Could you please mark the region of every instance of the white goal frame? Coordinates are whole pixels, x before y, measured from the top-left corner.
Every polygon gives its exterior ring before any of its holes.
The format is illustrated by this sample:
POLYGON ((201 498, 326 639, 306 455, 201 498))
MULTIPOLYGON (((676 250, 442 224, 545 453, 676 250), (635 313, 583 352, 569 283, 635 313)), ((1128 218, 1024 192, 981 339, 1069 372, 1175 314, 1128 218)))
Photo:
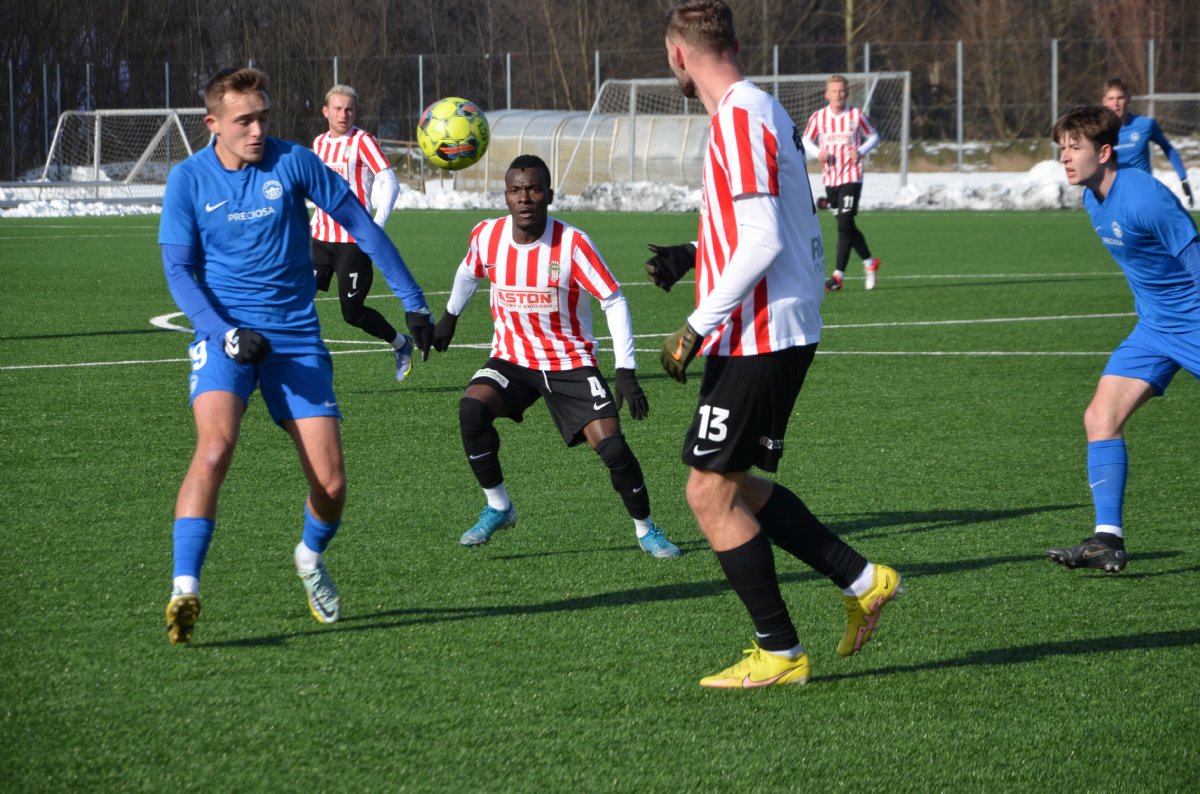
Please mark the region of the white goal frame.
MULTIPOLYGON (((610 181, 668 181, 696 188, 701 177, 696 155, 707 136, 708 117, 700 101, 687 99, 679 92, 675 78, 648 78, 628 80, 605 80, 564 167, 556 157, 556 184, 571 193, 581 184, 610 181), (678 140, 678 160, 666 174, 652 173, 647 164, 656 127, 678 140), (639 111, 639 89, 648 89, 670 104, 666 113, 639 111), (621 111, 601 110, 607 94, 623 92, 628 96, 621 111)), ((884 80, 898 86, 898 95, 888 100, 893 103, 888 130, 879 129, 884 142, 895 146, 895 172, 881 174, 868 169, 867 184, 876 181, 878 190, 892 192, 907 184, 911 107, 911 72, 845 73, 851 89, 850 103, 873 117, 872 104, 876 99, 876 90, 884 80)), ((814 74, 754 76, 746 78, 777 97, 802 131, 811 113, 824 106, 824 86, 830 74, 814 74), (801 102, 795 92, 801 85, 819 97, 801 102)))
POLYGON ((63 198, 68 200, 131 201, 160 201, 170 169, 208 143, 211 138, 203 122, 205 108, 155 108, 151 109, 107 109, 88 111, 66 111, 59 117, 48 155, 39 180, 21 184, 37 191, 39 199, 63 198), (125 131, 121 138, 113 139, 112 130, 119 124, 139 126, 135 135, 125 131), (113 178, 109 171, 122 174, 113 178))

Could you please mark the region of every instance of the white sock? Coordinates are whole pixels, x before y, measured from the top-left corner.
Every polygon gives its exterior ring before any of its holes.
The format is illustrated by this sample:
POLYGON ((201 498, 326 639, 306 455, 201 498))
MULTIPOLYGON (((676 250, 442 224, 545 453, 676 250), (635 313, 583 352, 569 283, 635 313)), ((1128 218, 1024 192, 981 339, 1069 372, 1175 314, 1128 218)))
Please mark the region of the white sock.
POLYGON ((199 579, 193 576, 176 576, 173 580, 173 592, 177 591, 181 593, 198 593, 199 579))
POLYGON ((1122 527, 1113 525, 1096 525, 1094 532, 1098 533, 1102 532, 1114 535, 1123 539, 1123 531, 1122 527))
POLYGON ((849 596, 860 596, 868 592, 873 584, 874 569, 874 565, 868 561, 863 570, 855 580, 851 583, 849 587, 843 589, 843 594, 849 596))
MULTIPOLYGON (((786 650, 771 650, 766 652, 770 654, 787 658, 794 661, 796 659, 805 652, 803 647, 800 643, 791 648, 786 650)), ((756 637, 762 640, 762 636, 756 632, 756 637)))
POLYGON ((844 270, 838 269, 839 270, 835 270, 835 274, 839 277, 843 277, 844 279, 845 272, 844 270))
POLYGON ((864 268, 869 268, 874 262, 874 257, 868 258, 863 260, 864 268))
POLYGON ((395 350, 399 350, 403 347, 405 343, 404 334, 398 332, 391 344, 395 350))
POLYGON ((489 506, 496 510, 503 511, 507 511, 511 506, 511 501, 504 482, 493 488, 485 488, 484 490, 489 506))
POLYGON ((646 519, 633 519, 635 526, 636 538, 641 539, 647 535, 653 523, 651 518, 647 517, 646 519))
POLYGON ((302 540, 296 547, 294 554, 295 563, 298 571, 310 571, 315 569, 320 565, 321 559, 321 554, 308 548, 302 540))

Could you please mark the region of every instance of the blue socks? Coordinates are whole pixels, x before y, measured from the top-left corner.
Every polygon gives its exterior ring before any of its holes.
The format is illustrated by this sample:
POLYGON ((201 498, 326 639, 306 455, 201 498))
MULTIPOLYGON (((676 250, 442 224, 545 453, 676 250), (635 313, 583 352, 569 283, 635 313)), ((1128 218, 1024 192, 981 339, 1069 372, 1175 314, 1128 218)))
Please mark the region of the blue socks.
POLYGON ((174 524, 173 536, 174 540, 174 576, 189 576, 198 579, 210 544, 214 529, 214 520, 203 518, 176 518, 174 524))
POLYGON ((312 514, 306 502, 305 509, 305 520, 302 537, 303 544, 319 554, 323 553, 336 532, 341 522, 340 518, 328 523, 321 521, 312 514))
POLYGON ((1124 438, 1118 438, 1092 442, 1088 442, 1088 479, 1094 502, 1097 527, 1115 528, 1119 534, 1122 524, 1122 507, 1127 475, 1127 456, 1124 438))

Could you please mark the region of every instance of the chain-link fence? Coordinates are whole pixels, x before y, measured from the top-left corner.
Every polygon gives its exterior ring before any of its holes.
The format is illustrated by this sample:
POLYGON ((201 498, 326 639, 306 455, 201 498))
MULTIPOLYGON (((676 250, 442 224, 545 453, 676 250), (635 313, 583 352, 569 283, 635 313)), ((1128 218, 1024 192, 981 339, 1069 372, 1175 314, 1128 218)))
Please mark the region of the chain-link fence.
MULTIPOLYGON (((1031 147, 1050 151, 1046 135, 1059 110, 1099 99, 1105 78, 1122 75, 1137 93, 1199 91, 1200 77, 1179 65, 1192 63, 1200 41, 1043 39, 990 41, 874 42, 856 45, 857 71, 906 71, 912 74, 911 146, 923 157, 913 167, 963 168, 974 140, 1001 144, 990 151, 1026 154, 1031 147)), ((352 58, 334 56, 304 59, 248 58, 241 62, 262 68, 272 78, 273 134, 305 143, 326 128, 320 110, 324 93, 335 81, 354 85, 361 97, 359 125, 387 139, 411 140, 421 108, 442 95, 466 96, 487 109, 587 110, 603 80, 669 76, 662 48, 600 51, 551 68, 548 53, 481 53, 352 58)), ((217 66, 178 62, 95 64, 26 63, 18 68, 9 60, 0 109, 8 134, 0 137, 0 178, 20 180, 43 167, 58 117, 67 110, 191 107, 203 105, 202 85, 217 66)), ((845 45, 750 47, 739 56, 747 74, 804 74, 843 71, 846 57, 845 45)))

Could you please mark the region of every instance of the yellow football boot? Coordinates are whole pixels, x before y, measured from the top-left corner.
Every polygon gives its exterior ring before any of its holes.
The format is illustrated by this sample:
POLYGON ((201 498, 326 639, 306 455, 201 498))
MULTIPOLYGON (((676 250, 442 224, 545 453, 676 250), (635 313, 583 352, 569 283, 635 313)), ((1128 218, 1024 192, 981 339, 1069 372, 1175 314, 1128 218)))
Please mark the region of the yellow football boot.
POLYGON ((202 609, 197 593, 186 593, 174 591, 166 609, 166 617, 169 641, 172 645, 189 643, 192 638, 194 626, 202 609))
POLYGON ((837 654, 844 657, 851 656, 860 650, 871 638, 884 605, 902 592, 901 578, 897 571, 887 566, 876 564, 874 568, 873 583, 870 589, 861 596, 843 596, 848 622, 845 633, 837 648, 837 654))
POLYGON ((742 660, 714 675, 701 678, 700 686, 720 688, 754 688, 778 685, 797 684, 805 684, 810 680, 811 666, 807 653, 802 652, 797 658, 793 659, 764 650, 754 643, 754 647, 743 652, 747 655, 742 660))

